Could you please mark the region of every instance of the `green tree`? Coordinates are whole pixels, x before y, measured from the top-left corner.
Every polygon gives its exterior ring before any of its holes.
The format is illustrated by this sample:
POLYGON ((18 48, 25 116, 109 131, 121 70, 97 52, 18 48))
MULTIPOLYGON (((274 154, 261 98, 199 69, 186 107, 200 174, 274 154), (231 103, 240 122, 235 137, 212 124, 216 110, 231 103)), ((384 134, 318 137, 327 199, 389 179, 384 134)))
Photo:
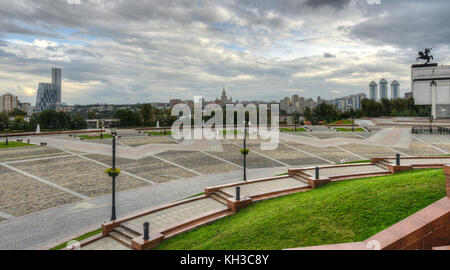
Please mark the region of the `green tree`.
POLYGON ((53 130, 53 129, 57 130, 66 129, 70 128, 70 117, 64 112, 57 112, 52 110, 48 110, 40 113, 38 122, 42 130, 43 129, 49 129, 53 130))
POLYGON ((135 112, 128 109, 120 109, 115 112, 114 117, 120 121, 120 127, 131 127, 140 126, 141 124, 141 120, 139 114, 135 112))
POLYGON ((23 116, 17 116, 11 123, 11 128, 12 130, 23 131, 28 131, 31 129, 29 123, 26 121, 25 120, 23 116))
POLYGON ((24 116, 23 117, 27 116, 27 113, 23 111, 18 109, 19 108, 14 108, 9 114, 10 117, 24 116))
POLYGON ((9 127, 9 125, 10 123, 8 114, 5 112, 1 112, 0 115, 0 128, 4 129, 9 127))
POLYGON ((88 114, 88 119, 97 119, 98 118, 97 113, 93 111, 89 111, 88 114))
POLYGON ((141 117, 143 121, 143 125, 149 127, 153 124, 154 110, 151 104, 143 104, 140 109, 139 111, 140 117, 141 117))
POLYGON ((74 129, 80 130, 81 129, 86 129, 87 127, 87 123, 85 119, 82 115, 78 114, 76 114, 72 120, 71 123, 71 128, 74 129))

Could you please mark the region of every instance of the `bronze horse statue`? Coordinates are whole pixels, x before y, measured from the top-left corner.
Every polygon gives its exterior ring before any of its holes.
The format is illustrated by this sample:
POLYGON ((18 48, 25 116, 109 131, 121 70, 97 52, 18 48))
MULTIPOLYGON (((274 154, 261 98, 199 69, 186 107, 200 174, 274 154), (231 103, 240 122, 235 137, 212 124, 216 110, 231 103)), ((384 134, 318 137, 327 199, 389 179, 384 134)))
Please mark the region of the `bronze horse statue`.
POLYGON ((415 60, 418 61, 421 59, 426 60, 426 63, 424 64, 427 64, 431 61, 429 60, 434 60, 433 56, 431 55, 430 55, 432 48, 427 48, 423 51, 419 51, 418 55, 420 56, 415 60))

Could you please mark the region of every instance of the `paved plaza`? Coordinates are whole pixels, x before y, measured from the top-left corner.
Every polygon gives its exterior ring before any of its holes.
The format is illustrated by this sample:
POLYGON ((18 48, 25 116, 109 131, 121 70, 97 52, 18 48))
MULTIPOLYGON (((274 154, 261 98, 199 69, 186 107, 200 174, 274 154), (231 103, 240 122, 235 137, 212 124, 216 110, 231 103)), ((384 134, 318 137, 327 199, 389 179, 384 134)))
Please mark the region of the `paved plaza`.
MULTIPOLYGON (((54 235, 59 237, 77 233, 79 228, 98 223, 100 218, 91 216, 95 213, 102 218, 107 218, 111 189, 111 178, 104 173, 105 169, 111 167, 111 147, 112 139, 82 141, 78 137, 56 136, 31 136, 31 143, 39 145, 43 141, 49 146, 36 146, 4 149, 0 149, 0 243, 10 243, 19 232, 12 224, 20 224, 33 218, 35 226, 41 226, 43 221, 39 216, 44 216, 48 213, 57 213, 60 218, 90 210, 87 218, 74 223, 79 226, 69 226, 64 222, 55 221, 55 224, 65 224, 66 228, 51 228, 57 231, 54 235), (99 210, 105 211, 104 215, 99 215, 99 210), (80 227, 81 221, 87 224, 80 227)), ((156 191, 162 187, 183 188, 181 192, 176 190, 167 194, 151 193, 155 196, 161 196, 162 200, 151 198, 139 202, 135 199, 128 200, 126 211, 131 211, 143 207, 163 202, 168 203, 202 191, 208 185, 231 182, 241 179, 243 167, 242 140, 222 140, 176 141, 170 136, 150 136, 133 130, 119 131, 121 137, 117 141, 117 155, 116 164, 122 171, 117 183, 118 198, 123 194, 130 198, 135 194, 141 194, 135 198, 142 198, 145 192, 156 191)), ((278 149, 267 151, 260 150, 260 139, 248 141, 249 154, 247 158, 247 168, 257 176, 270 176, 266 172, 286 172, 286 168, 300 168, 321 165, 329 165, 367 159, 379 156, 394 156, 397 152, 404 156, 430 156, 450 154, 450 140, 447 136, 413 135, 405 128, 387 128, 376 130, 371 133, 352 133, 336 132, 331 129, 321 129, 311 132, 288 132, 280 134, 280 143, 278 149)), ((32 234, 39 229, 30 229, 31 234, 26 242, 32 242, 34 249, 42 241, 45 234, 35 238, 32 234)), ((25 248, 19 242, 10 246, 25 248)), ((0 244, 1 249, 10 248, 5 244, 0 244)), ((20 138, 25 141, 29 138, 20 138)))

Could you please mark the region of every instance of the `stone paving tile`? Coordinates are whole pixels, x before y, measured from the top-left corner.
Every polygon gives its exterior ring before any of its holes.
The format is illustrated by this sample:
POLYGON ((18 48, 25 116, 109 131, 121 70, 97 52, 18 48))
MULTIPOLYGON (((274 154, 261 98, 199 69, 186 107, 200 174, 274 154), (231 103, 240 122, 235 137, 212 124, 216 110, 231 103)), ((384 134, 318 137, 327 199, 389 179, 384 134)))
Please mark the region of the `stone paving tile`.
POLYGON ((176 142, 170 138, 165 136, 154 136, 150 137, 146 136, 148 137, 125 138, 117 140, 119 141, 117 142, 130 146, 134 147, 143 145, 152 144, 177 144, 177 142, 176 142))
POLYGON ((320 139, 339 138, 345 138, 360 139, 364 139, 350 132, 313 132, 310 134, 320 139))
POLYGON ((77 201, 81 200, 80 199, 72 195, 53 187, 40 182, 2 166, 0 166, 0 211, 1 211, 14 216, 20 216, 45 209, 77 201))
POLYGON ((104 237, 104 238, 89 244, 83 247, 82 250, 131 250, 130 248, 122 244, 111 237, 104 237))
MULTIPOLYGON (((222 145, 224 152, 208 152, 213 155, 242 166, 243 166, 243 155, 239 152, 242 147, 232 144, 223 143, 222 145)), ((251 169, 252 168, 267 168, 271 167, 284 166, 279 163, 256 154, 251 151, 247 157, 247 167, 251 169)))
MULTIPOLYGON (((401 165, 423 164, 445 164, 450 163, 450 158, 446 158, 448 159, 402 159, 401 161, 401 165)), ((389 159, 389 162, 394 164, 395 163, 395 159, 389 159)))
MULTIPOLYGON (((293 178, 284 178, 284 179, 268 181, 253 183, 240 186, 241 188, 241 198, 244 198, 248 196, 257 194, 266 193, 273 191, 284 189, 299 188, 308 187, 308 185, 304 183, 293 178)), ((236 187, 225 188, 220 190, 228 194, 232 197, 235 197, 236 193, 236 187)))
POLYGON ((261 150, 260 145, 251 143, 248 147, 252 151, 256 151, 270 157, 285 163, 293 166, 297 165, 316 164, 325 164, 326 162, 322 160, 302 152, 298 151, 280 143, 276 150, 261 150))
MULTIPOLYGON (((388 171, 382 168, 375 165, 366 165, 364 166, 352 166, 344 167, 328 168, 324 168, 320 169, 320 176, 326 177, 344 175, 356 173, 367 173, 380 172, 384 172, 388 171)), ((304 171, 309 175, 313 176, 315 175, 315 171, 316 170, 313 169, 309 170, 304 171)))
POLYGON ((159 211, 127 222, 123 224, 125 226, 139 233, 142 233, 143 223, 148 222, 150 223, 150 230, 157 232, 169 226, 185 220, 190 219, 209 212, 226 210, 228 207, 221 203, 213 199, 209 198, 203 199, 180 205, 159 211))
POLYGON ((180 179, 181 178, 187 178, 196 176, 195 174, 166 162, 160 160, 153 157, 148 157, 140 160, 135 160, 132 162, 121 165, 122 169, 128 172, 152 181, 158 183, 167 182, 180 179))
POLYGON ((377 157, 396 156, 394 155, 398 153, 397 152, 388 148, 381 146, 372 145, 358 144, 346 144, 348 145, 343 145, 341 146, 342 148, 359 155, 365 158, 369 159, 372 157, 377 157))
POLYGON ((19 160, 32 159, 44 157, 64 155, 67 155, 67 153, 57 149, 49 147, 33 146, 29 146, 31 147, 18 148, 0 149, 0 162, 5 162, 19 160))
POLYGON ((359 158, 333 146, 334 147, 317 147, 309 145, 292 142, 287 142, 285 143, 289 145, 300 149, 308 152, 336 163, 342 163, 354 161, 361 159, 359 158))
POLYGON ((218 159, 212 157, 200 152, 186 151, 168 151, 157 155, 157 156, 195 171, 204 174, 212 174, 229 171, 240 170, 240 168, 227 163, 218 159))
MULTIPOLYGON (((27 162, 16 164, 13 166, 22 170, 69 189, 88 196, 93 197, 106 194, 111 193, 111 178, 104 173, 107 168, 91 162, 77 157, 68 157, 70 158, 65 158, 27 162)), ((136 179, 122 173, 117 179, 116 191, 121 191, 144 186, 148 184, 140 180, 136 179)))
MULTIPOLYGON (((411 156, 417 156, 426 155, 424 156, 431 155, 440 155, 443 153, 426 144, 421 142, 414 139, 411 142, 411 143, 409 148, 395 148, 393 149, 397 149, 402 152, 411 156)), ((444 148, 441 149, 445 150, 444 148)))
MULTIPOLYGON (((433 145, 441 149, 450 153, 450 143, 434 143, 431 145, 433 145)), ((444 154, 442 152, 436 150, 436 155, 444 154)))
POLYGON ((450 143, 450 136, 446 135, 415 135, 413 136, 419 138, 423 141, 430 143, 446 143, 446 144, 450 143))

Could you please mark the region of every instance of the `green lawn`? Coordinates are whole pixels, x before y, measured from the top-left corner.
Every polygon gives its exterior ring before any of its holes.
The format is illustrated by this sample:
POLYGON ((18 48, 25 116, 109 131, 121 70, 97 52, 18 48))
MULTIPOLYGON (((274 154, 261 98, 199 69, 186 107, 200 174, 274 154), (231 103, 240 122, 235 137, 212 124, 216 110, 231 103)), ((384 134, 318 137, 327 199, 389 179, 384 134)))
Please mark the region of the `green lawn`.
POLYGON ((8 145, 7 146, 5 142, 1 142, 0 145, 0 149, 6 148, 10 148, 23 147, 32 146, 32 144, 30 144, 18 142, 9 141, 8 145))
POLYGON ((372 161, 370 160, 361 160, 359 161, 355 161, 340 163, 338 164, 354 164, 365 163, 369 163, 372 161))
MULTIPOLYGON (((97 229, 97 230, 87 233, 83 235, 72 240, 71 241, 79 241, 79 242, 86 239, 98 234, 102 233, 102 229, 97 229)), ((55 247, 51 248, 51 250, 60 250, 67 247, 67 243, 70 242, 70 241, 63 243, 55 247)))
POLYGON ((297 130, 297 131, 294 129, 296 128, 280 128, 279 130, 283 132, 304 132, 308 131, 306 129, 298 127, 297 130))
POLYGON ((161 136, 172 135, 172 132, 170 131, 166 131, 166 134, 164 134, 164 131, 159 131, 155 132, 151 131, 150 132, 146 132, 147 135, 156 136, 161 136))
POLYGON ((157 249, 166 250, 176 249, 201 250, 217 250, 258 249, 267 250, 362 241, 368 238, 420 210, 445 196, 445 177, 442 170, 418 170, 394 175, 352 180, 331 183, 318 189, 263 201, 252 205, 231 216, 218 221, 212 224, 172 238, 160 245, 157 249))
MULTIPOLYGON (((353 132, 353 129, 351 128, 337 128, 335 129, 341 132, 353 132)), ((357 132, 364 132, 366 131, 362 128, 356 128, 356 126, 354 131, 357 132)))
MULTIPOLYGON (((98 136, 93 137, 95 136, 83 135, 77 135, 77 137, 87 139, 85 140, 89 140, 100 139, 100 134, 98 134, 98 136)), ((112 139, 113 137, 112 135, 108 134, 103 134, 103 139, 112 139)))

